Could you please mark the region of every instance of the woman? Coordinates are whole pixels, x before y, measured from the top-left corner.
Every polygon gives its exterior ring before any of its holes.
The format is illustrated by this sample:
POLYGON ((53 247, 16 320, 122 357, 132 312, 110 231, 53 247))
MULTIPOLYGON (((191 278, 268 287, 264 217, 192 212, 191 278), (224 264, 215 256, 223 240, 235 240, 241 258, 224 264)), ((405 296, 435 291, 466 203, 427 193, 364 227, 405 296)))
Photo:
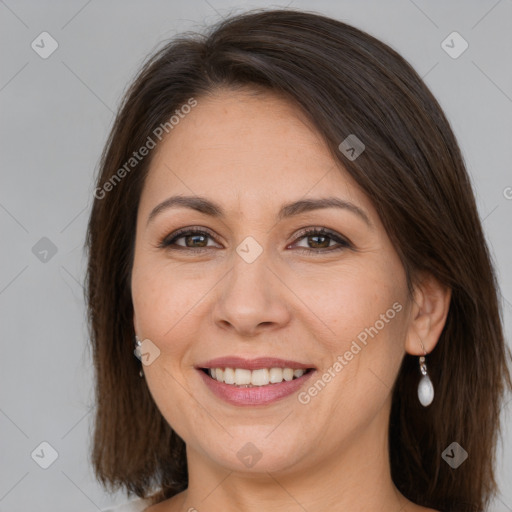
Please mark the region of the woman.
POLYGON ((414 70, 392 49, 358 29, 320 15, 288 10, 252 12, 226 20, 204 37, 192 36, 174 40, 149 59, 126 94, 104 151, 88 231, 88 305, 97 384, 97 412, 92 461, 100 482, 113 489, 121 487, 140 498, 120 509, 159 512, 206 510, 288 510, 483 511, 495 493, 494 458, 502 396, 511 383, 497 297, 497 285, 470 184, 457 143, 441 108, 414 70))

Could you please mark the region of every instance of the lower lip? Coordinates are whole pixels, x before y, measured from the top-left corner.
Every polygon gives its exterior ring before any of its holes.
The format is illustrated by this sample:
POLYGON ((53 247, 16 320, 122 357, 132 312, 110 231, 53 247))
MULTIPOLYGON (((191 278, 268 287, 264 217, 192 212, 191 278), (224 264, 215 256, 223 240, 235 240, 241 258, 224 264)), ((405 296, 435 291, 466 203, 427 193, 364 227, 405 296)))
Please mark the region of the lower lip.
POLYGON ((248 387, 246 388, 222 383, 210 377, 203 370, 198 370, 203 380, 210 390, 218 397, 231 404, 239 406, 247 406, 266 405, 275 402, 296 392, 308 381, 315 371, 311 370, 307 373, 300 377, 289 381, 284 381, 280 383, 261 386, 248 387))

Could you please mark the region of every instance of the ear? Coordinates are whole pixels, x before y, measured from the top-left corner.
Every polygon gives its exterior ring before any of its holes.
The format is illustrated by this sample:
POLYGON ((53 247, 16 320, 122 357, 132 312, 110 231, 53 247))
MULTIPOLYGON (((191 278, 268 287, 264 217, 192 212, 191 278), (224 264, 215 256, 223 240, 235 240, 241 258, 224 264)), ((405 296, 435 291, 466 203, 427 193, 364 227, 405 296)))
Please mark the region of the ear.
POLYGON ((414 287, 413 302, 411 310, 410 322, 406 338, 405 347, 408 354, 421 356, 424 355, 424 349, 428 354, 435 348, 445 324, 449 309, 451 297, 451 289, 439 282, 436 278, 429 274, 422 274, 418 283, 414 287))

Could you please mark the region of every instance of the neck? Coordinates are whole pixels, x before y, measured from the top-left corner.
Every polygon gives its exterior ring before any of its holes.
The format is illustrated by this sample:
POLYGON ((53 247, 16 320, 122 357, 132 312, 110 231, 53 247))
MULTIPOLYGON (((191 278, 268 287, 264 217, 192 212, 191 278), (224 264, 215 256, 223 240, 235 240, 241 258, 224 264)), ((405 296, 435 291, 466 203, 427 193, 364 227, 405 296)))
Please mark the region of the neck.
POLYGON ((389 463, 388 446, 388 429, 383 427, 389 421, 389 407, 384 407, 377 417, 362 431, 357 432, 335 450, 331 450, 328 455, 314 459, 315 454, 311 453, 311 463, 307 465, 304 458, 299 467, 289 467, 280 471, 253 473, 231 471, 205 460, 204 456, 187 447, 187 457, 189 472, 189 486, 182 497, 180 510, 207 510, 211 512, 228 512, 238 510, 249 512, 295 510, 319 511, 324 510, 351 512, 372 511, 406 510, 405 505, 409 502, 401 495, 392 482, 389 463))

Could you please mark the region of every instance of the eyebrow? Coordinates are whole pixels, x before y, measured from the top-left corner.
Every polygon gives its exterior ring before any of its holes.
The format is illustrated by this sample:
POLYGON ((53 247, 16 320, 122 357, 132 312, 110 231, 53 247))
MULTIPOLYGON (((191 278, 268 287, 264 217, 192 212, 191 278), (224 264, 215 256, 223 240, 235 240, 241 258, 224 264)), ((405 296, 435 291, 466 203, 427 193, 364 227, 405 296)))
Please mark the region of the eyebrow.
MULTIPOLYGON (((326 198, 303 199, 283 205, 277 216, 278 221, 294 216, 316 210, 330 208, 336 208, 348 210, 359 217, 372 229, 373 225, 365 211, 356 205, 352 203, 337 197, 324 197, 326 198)), ((187 208, 195 210, 206 215, 218 218, 225 218, 225 213, 222 207, 218 204, 204 197, 198 196, 172 196, 159 204, 152 210, 148 217, 147 225, 160 213, 171 208, 187 208)))

